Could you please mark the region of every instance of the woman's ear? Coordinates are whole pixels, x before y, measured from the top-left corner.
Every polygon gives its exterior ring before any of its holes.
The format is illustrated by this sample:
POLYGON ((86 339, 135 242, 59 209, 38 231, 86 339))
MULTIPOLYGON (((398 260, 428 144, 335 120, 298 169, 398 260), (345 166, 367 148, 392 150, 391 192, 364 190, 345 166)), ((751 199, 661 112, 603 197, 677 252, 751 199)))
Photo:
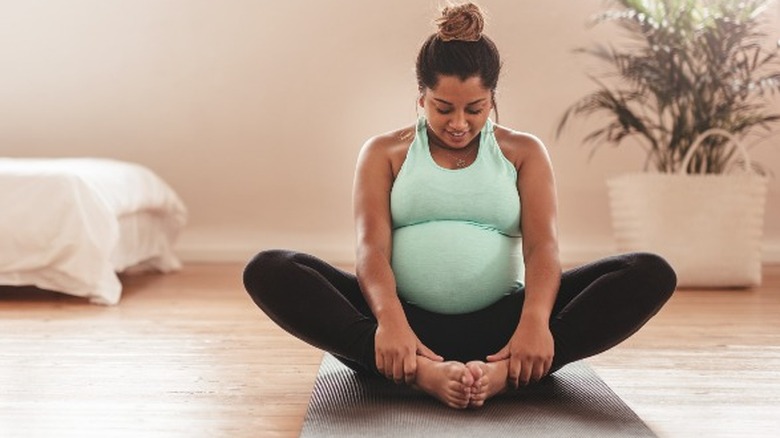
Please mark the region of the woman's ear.
POLYGON ((418 101, 418 103, 420 107, 424 108, 425 95, 424 92, 421 92, 418 101))

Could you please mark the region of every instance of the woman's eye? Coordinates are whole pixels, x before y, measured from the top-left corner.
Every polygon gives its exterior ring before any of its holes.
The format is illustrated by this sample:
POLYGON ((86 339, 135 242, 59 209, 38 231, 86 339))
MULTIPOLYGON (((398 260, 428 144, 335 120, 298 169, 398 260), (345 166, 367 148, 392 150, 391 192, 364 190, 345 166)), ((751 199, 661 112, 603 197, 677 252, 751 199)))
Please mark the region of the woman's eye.
MULTIPOLYGON (((471 115, 478 115, 484 110, 480 109, 466 109, 466 113, 467 113, 471 115)), ((452 113, 453 109, 446 109, 438 108, 437 106, 437 112, 444 115, 452 113)))

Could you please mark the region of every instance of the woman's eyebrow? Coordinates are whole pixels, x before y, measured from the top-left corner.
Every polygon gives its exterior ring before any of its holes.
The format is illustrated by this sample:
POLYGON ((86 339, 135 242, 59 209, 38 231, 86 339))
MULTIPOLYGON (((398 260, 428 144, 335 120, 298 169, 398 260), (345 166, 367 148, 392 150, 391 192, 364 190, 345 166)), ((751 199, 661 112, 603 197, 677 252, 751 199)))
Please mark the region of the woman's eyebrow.
MULTIPOLYGON (((442 99, 438 98, 434 98, 434 100, 440 103, 452 106, 454 105, 452 103, 442 99)), ((486 100, 486 98, 482 98, 468 103, 465 105, 469 106, 477 104, 482 102, 486 100)))

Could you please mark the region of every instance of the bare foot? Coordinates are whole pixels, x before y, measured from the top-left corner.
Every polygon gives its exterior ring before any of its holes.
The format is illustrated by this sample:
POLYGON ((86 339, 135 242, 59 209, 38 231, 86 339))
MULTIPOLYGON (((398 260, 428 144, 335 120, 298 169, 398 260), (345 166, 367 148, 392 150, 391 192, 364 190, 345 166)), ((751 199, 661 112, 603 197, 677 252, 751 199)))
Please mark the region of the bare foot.
POLYGON ((442 362, 436 362, 421 356, 417 356, 417 372, 414 386, 438 399, 447 406, 458 409, 465 409, 469 404, 474 380, 470 371, 464 364, 456 361, 442 362))
POLYGON ((483 406, 486 401, 498 394, 507 390, 508 360, 504 361, 493 362, 471 361, 466 364, 474 379, 469 406, 474 408, 483 406))

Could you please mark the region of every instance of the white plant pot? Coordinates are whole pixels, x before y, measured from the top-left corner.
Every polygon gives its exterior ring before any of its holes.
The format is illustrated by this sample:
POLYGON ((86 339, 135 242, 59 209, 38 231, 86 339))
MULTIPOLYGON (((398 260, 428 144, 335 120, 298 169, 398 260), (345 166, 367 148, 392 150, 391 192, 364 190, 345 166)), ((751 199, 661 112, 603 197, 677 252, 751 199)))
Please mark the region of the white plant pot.
MULTIPOLYGON (((749 287, 761 284, 761 244, 763 233, 764 215, 768 186, 768 178, 748 172, 735 174, 709 175, 642 173, 624 175, 607 180, 613 226, 616 243, 620 251, 645 251, 657 253, 667 259, 677 273, 679 287, 749 287)), ((691 149, 683 164, 687 162, 704 134, 691 149)), ((750 168, 746 151, 742 148, 746 170, 750 168)), ((714 129, 715 134, 731 136, 714 129)))

